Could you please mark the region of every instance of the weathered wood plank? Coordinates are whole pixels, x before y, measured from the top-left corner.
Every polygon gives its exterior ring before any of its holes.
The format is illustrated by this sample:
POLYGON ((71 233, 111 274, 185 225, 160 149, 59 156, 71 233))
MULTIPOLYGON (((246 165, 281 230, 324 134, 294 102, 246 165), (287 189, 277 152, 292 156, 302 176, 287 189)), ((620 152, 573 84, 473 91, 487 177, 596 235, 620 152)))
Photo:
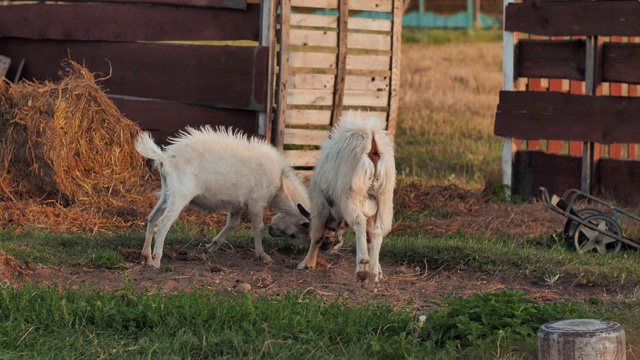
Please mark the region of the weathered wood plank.
POLYGON ((529 2, 508 4, 505 10, 505 30, 507 31, 549 36, 640 36, 640 3, 636 1, 595 1, 549 2, 531 1, 529 2))
POLYGON ((32 39, 122 41, 212 40, 227 41, 236 40, 258 40, 260 19, 259 5, 249 5, 246 11, 151 5, 142 7, 138 5, 114 3, 51 4, 42 3, 25 5, 3 5, 0 14, 0 37, 14 37, 32 39))
POLYGON ((328 139, 329 132, 325 130, 312 130, 308 129, 286 128, 284 137, 286 144, 303 145, 320 145, 327 137, 328 139))
MULTIPOLYGON (((390 12, 392 8, 392 0, 350 0, 349 10, 373 11, 382 12, 390 12)), ((292 0, 292 6, 297 7, 304 7, 326 9, 338 9, 338 0, 292 0)))
POLYGON ((585 42, 582 40, 520 40, 517 45, 518 62, 516 62, 517 66, 517 77, 560 78, 585 81, 585 61, 586 57, 585 42))
POLYGON ((404 12, 403 10, 403 0, 393 0, 393 16, 392 45, 392 49, 390 61, 390 89, 388 97, 387 122, 387 129, 391 138, 394 139, 396 131, 398 118, 400 85, 401 44, 402 22, 404 12))
POLYGON ((501 91, 496 116, 494 131, 496 135, 525 139, 542 139, 588 141, 604 144, 619 143, 640 143, 640 128, 637 124, 636 118, 640 110, 640 98, 632 97, 590 96, 569 94, 556 92, 533 92, 501 91))
POLYGON ((331 110, 322 110, 300 109, 289 109, 286 115, 286 124, 293 126, 329 126, 330 122, 331 114, 331 110))
POLYGON ((61 63, 70 55, 71 59, 84 64, 91 72, 110 75, 102 84, 110 93, 124 95, 201 104, 217 107, 264 111, 265 106, 268 47, 198 46, 188 46, 161 44, 141 43, 79 42, 23 40, 19 39, 0 39, 0 53, 15 59, 26 58, 26 63, 23 73, 23 78, 40 80, 55 79, 62 68, 61 63))
POLYGON ((285 154, 289 160, 291 166, 296 167, 312 167, 316 165, 320 152, 319 150, 286 150, 285 154))
POLYGON ((602 81, 609 82, 620 82, 632 84, 640 84, 640 43, 615 43, 607 42, 603 44, 602 53, 602 81))
POLYGON ((276 105, 277 107, 275 121, 273 125, 272 138, 273 144, 279 149, 283 149, 285 141, 285 123, 288 109, 287 96, 289 85, 290 71, 289 73, 290 51, 289 45, 290 41, 290 25, 289 21, 291 12, 291 5, 290 0, 281 0, 281 11, 279 39, 280 48, 278 58, 279 71, 278 71, 276 88, 278 89, 276 105))
POLYGON ((344 104, 345 88, 344 89, 347 66, 348 32, 349 8, 349 0, 341 0, 338 5, 339 9, 338 36, 338 52, 336 56, 337 65, 336 66, 336 74, 333 89, 333 101, 331 109, 332 112, 330 126, 337 124, 342 113, 344 104))
MULTIPOLYGON (((298 73, 289 75, 289 89, 330 89, 334 82, 335 75, 327 74, 315 74, 298 73)), ((381 91, 388 91, 389 87, 389 78, 384 76, 346 75, 345 84, 345 90, 358 90, 381 91)))
MULTIPOLYGON (((323 30, 297 29, 291 29, 290 38, 290 45, 307 46, 337 47, 338 43, 338 32, 323 30)), ((348 33, 347 43, 349 48, 353 48, 371 50, 390 50, 390 36, 383 34, 348 33)))
MULTIPOLYGON (((292 67, 300 67, 328 69, 336 69, 336 59, 334 54, 311 52, 291 52, 289 66, 292 67)), ((390 69, 390 56, 362 55, 347 55, 347 68, 357 70, 372 70, 377 71, 390 69)))
MULTIPOLYGON (((337 28, 338 17, 334 16, 309 14, 291 14, 290 22, 292 26, 317 27, 326 28, 337 28)), ((348 28, 350 30, 363 30, 385 32, 391 32, 392 21, 384 19, 373 19, 352 17, 349 19, 348 28)))
MULTIPOLYGON (((389 92, 369 91, 363 91, 353 90, 351 91, 345 91, 343 103, 344 106, 377 107, 387 107, 389 92)), ((289 90, 287 98, 288 105, 333 105, 334 92, 331 90, 289 90)))
MULTIPOLYGON (((228 9, 245 10, 247 6, 247 0, 91 0, 95 3, 131 3, 146 4, 169 5, 191 6, 205 8, 215 8, 228 9)), ((87 3, 87 0, 65 0, 65 2, 72 3, 87 3)))
POLYGON ((113 97, 109 97, 124 116, 138 124, 142 129, 152 131, 159 142, 163 144, 167 137, 173 135, 187 124, 193 127, 197 127, 202 125, 223 126, 230 126, 250 134, 257 134, 256 113, 252 111, 221 109, 173 102, 169 101, 141 100, 113 97))

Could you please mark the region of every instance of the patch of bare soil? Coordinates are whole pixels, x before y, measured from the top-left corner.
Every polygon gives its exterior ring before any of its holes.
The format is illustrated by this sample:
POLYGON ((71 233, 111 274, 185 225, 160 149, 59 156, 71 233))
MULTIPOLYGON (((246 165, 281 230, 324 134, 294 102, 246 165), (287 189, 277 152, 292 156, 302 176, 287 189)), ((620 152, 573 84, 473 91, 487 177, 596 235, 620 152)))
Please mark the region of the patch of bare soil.
MULTIPOLYGON (((281 254, 275 249, 266 249, 275 262, 264 265, 249 249, 234 249, 224 245, 219 252, 211 254, 204 252, 204 241, 196 251, 166 246, 161 270, 142 265, 140 254, 141 244, 119 251, 127 260, 126 269, 107 270, 47 267, 22 264, 15 260, 0 263, 1 275, 13 282, 29 281, 44 284, 57 283, 59 287, 91 285, 106 289, 122 288, 127 280, 138 290, 149 290, 160 294, 197 288, 204 288, 222 292, 249 291, 256 295, 277 297, 291 290, 319 295, 328 301, 344 295, 352 302, 385 301, 397 307, 411 306, 414 311, 424 313, 432 308, 431 302, 447 295, 467 295, 504 289, 525 291, 538 301, 548 301, 585 299, 595 295, 605 298, 618 295, 625 289, 608 289, 578 285, 571 279, 560 279, 551 286, 542 279, 534 278, 522 279, 509 274, 481 275, 466 271, 463 264, 454 269, 438 269, 430 267, 428 256, 422 266, 412 267, 396 263, 382 262, 384 279, 377 284, 364 284, 355 281, 355 254, 343 249, 336 254, 321 253, 317 269, 297 270, 296 265, 302 258, 281 254)), ((455 232, 494 236, 505 235, 516 241, 540 241, 561 230, 565 219, 534 201, 523 204, 493 203, 489 201, 491 194, 477 190, 470 190, 452 185, 443 186, 425 185, 418 182, 406 182, 398 185, 395 201, 397 211, 408 218, 396 221, 392 233, 397 235, 421 233, 439 236, 455 232)), ((181 221, 197 221, 219 229, 224 219, 188 210, 183 215, 181 221)), ((142 211, 122 211, 118 213, 122 222, 134 224, 133 228, 143 232, 144 215, 142 211)))

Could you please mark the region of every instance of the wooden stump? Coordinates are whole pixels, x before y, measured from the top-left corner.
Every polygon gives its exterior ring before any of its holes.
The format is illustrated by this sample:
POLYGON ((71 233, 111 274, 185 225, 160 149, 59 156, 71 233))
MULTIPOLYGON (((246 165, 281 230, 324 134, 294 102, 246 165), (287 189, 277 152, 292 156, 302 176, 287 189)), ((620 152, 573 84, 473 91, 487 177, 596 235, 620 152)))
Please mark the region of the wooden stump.
POLYGON ((626 360, 624 327, 612 321, 589 319, 571 319, 551 322, 542 325, 537 333, 538 345, 538 360, 626 360))

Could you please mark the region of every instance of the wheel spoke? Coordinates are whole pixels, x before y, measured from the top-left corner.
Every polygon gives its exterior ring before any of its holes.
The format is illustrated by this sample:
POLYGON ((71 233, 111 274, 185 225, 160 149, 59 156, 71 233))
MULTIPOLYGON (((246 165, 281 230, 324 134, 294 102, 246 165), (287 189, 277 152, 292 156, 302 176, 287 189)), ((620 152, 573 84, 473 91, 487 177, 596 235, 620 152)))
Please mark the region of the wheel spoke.
POLYGON ((598 235, 597 231, 592 230, 588 228, 581 226, 576 233, 576 237, 582 235, 586 241, 582 244, 579 244, 578 252, 582 252, 589 251, 597 246, 596 240, 598 235))
POLYGON ((574 242, 577 250, 581 253, 595 249, 598 253, 605 254, 607 251, 616 253, 621 247, 622 243, 613 236, 623 236, 622 231, 616 221, 603 214, 595 214, 586 217, 583 221, 590 226, 595 226, 596 230, 593 229, 584 224, 580 224, 576 230, 574 238, 574 242))

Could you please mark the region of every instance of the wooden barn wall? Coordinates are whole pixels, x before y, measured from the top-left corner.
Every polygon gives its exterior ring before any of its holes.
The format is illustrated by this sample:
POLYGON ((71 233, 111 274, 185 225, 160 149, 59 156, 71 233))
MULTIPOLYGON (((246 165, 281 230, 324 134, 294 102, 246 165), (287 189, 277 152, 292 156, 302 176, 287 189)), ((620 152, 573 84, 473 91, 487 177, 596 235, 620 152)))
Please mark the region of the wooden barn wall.
POLYGON ((0 7, 0 53, 13 59, 7 77, 13 80, 20 58, 25 60, 21 78, 29 80, 57 80, 67 58, 84 65, 101 80, 100 84, 126 117, 138 123, 142 128, 152 131, 160 141, 186 125, 228 125, 253 134, 258 132, 257 114, 266 110, 269 47, 258 46, 260 31, 260 5, 238 0, 214 0, 204 1, 182 0, 158 0, 149 2, 116 0, 100 2, 73 1, 66 3, 41 3, 27 4, 16 2, 0 7), (225 41, 227 46, 204 45, 204 41, 225 41))
POLYGON ((633 1, 525 1, 507 4, 505 11, 505 31, 515 33, 513 91, 501 91, 496 113, 494 134, 513 139, 512 192, 526 196, 539 196, 538 187, 544 186, 552 193, 561 194, 569 188, 581 188, 581 178, 584 174, 584 159, 590 162, 591 193, 612 195, 622 202, 640 202, 640 189, 636 184, 640 174, 640 127, 638 115, 640 111, 640 3, 633 1), (592 153, 583 155, 584 143, 591 147, 592 153))

